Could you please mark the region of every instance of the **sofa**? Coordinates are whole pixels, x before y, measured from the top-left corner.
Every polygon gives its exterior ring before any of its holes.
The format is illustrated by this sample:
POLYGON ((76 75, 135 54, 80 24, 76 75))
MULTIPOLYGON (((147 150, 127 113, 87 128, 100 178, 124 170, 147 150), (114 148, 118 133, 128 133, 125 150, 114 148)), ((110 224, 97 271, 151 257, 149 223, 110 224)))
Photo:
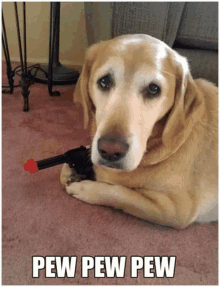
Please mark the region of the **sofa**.
POLYGON ((99 3, 91 2, 85 2, 85 13, 87 32, 88 44, 90 45, 100 41, 110 39, 123 34, 148 34, 163 41, 182 55, 187 57, 191 68, 191 72, 194 78, 204 78, 213 82, 218 86, 218 2, 103 2, 99 3))

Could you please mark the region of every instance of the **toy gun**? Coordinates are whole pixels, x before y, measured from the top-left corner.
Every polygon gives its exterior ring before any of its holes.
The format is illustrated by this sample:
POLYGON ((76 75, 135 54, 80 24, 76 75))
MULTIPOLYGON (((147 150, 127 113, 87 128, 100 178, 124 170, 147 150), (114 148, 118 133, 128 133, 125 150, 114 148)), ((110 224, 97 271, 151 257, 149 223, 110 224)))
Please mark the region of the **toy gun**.
POLYGON ((34 159, 29 159, 24 165, 24 169, 32 173, 36 172, 40 170, 55 166, 61 164, 66 163, 68 164, 70 168, 74 168, 79 176, 83 179, 87 179, 94 180, 95 176, 93 169, 93 165, 91 161, 90 154, 90 149, 87 148, 83 146, 78 147, 80 148, 73 149, 66 152, 64 154, 38 161, 32 160, 34 159))

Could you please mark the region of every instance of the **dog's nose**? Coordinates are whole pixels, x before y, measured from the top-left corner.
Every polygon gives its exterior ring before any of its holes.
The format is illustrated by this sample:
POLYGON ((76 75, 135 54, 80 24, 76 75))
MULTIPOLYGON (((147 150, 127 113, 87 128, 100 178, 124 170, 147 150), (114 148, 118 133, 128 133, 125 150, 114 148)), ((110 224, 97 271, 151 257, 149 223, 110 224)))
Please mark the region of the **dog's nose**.
POLYGON ((129 148, 129 146, 125 140, 120 136, 112 134, 108 135, 106 135, 102 137, 98 140, 98 150, 103 159, 104 159, 111 162, 119 160, 125 156, 129 148))

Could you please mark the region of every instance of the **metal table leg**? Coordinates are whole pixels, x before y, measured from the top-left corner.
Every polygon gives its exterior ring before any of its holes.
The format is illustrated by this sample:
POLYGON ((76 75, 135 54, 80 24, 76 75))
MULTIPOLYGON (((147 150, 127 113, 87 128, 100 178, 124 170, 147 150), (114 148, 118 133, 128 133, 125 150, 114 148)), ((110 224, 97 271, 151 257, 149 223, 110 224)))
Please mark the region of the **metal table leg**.
POLYGON ((24 98, 24 104, 23 111, 25 112, 29 111, 29 98, 28 98, 30 93, 29 88, 32 82, 27 72, 27 57, 26 38, 26 4, 27 3, 23 2, 23 35, 24 53, 24 57, 23 59, 22 49, 20 32, 19 21, 18 15, 17 4, 18 3, 14 2, 15 9, 15 13, 17 28, 18 40, 20 56, 20 60, 22 72, 21 77, 20 83, 22 90, 22 94, 24 98))
POLYGON ((48 64, 41 64, 41 68, 45 71, 43 72, 39 70, 34 78, 34 81, 39 83, 48 84, 49 92, 51 96, 55 96, 59 95, 58 92, 52 92, 52 85, 63 85, 74 84, 78 81, 79 73, 76 69, 69 69, 61 65, 59 61, 59 46, 60 24, 60 2, 51 2, 50 7, 50 29, 49 52, 49 59, 48 64))
POLYGON ((59 5, 54 5, 56 4, 51 2, 50 5, 50 28, 49 47, 49 54, 48 73, 48 89, 50 96, 59 96, 61 92, 57 91, 52 91, 53 79, 53 63, 54 57, 55 43, 60 40, 55 36, 57 36, 55 32, 57 31, 59 18, 60 18, 60 3, 56 3, 59 5), (51 20, 54 19, 54 21, 51 20))
POLYGON ((6 31, 4 19, 3 12, 2 10, 2 41, 3 49, 5 56, 6 63, 7 69, 7 74, 9 86, 9 90, 2 90, 3 93, 12 94, 13 94, 14 86, 14 78, 15 72, 12 70, 10 56, 8 46, 7 36, 6 31))
POLYGON ((27 3, 23 2, 23 43, 24 54, 22 51, 21 37, 19 23, 18 11, 16 2, 14 2, 16 25, 17 29, 18 43, 20 58, 20 66, 12 70, 9 52, 3 12, 2 13, 2 23, 3 27, 2 32, 2 39, 3 49, 5 56, 7 68, 7 73, 9 84, 9 90, 3 90, 3 92, 12 94, 14 87, 14 79, 15 71, 22 78, 19 82, 22 89, 22 93, 24 100, 24 104, 23 111, 25 112, 29 111, 29 95, 30 93, 29 88, 33 81, 48 84, 48 88, 50 96, 59 96, 60 92, 56 91, 52 91, 52 86, 56 84, 57 85, 62 85, 75 84, 77 81, 80 73, 76 70, 68 69, 62 66, 59 61, 59 34, 60 12, 60 2, 51 2, 50 13, 50 28, 49 51, 49 62, 46 69, 42 69, 39 64, 34 65, 27 67, 27 56, 26 33, 26 4, 27 3), (43 79, 39 77, 40 71, 43 75, 43 79), (16 70, 20 67, 20 74, 16 70), (35 73, 32 74, 32 72, 35 68, 35 73))

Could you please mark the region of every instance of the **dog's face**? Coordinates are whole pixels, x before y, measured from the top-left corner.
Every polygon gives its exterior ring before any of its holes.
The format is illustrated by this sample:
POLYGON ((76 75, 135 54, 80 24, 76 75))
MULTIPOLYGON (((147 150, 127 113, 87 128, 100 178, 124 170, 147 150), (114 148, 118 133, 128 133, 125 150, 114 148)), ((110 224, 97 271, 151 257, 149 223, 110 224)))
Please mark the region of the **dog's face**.
POLYGON ((177 85, 177 68, 173 63, 182 61, 181 66, 182 70, 187 69, 183 58, 177 55, 162 42, 146 35, 132 35, 119 37, 109 41, 102 42, 93 46, 88 53, 86 61, 76 90, 78 91, 78 100, 83 104, 86 122, 93 116, 93 126, 92 161, 95 165, 99 165, 118 170, 132 171, 139 165, 147 149, 147 143, 157 122, 165 116, 172 108, 174 104, 177 85))

